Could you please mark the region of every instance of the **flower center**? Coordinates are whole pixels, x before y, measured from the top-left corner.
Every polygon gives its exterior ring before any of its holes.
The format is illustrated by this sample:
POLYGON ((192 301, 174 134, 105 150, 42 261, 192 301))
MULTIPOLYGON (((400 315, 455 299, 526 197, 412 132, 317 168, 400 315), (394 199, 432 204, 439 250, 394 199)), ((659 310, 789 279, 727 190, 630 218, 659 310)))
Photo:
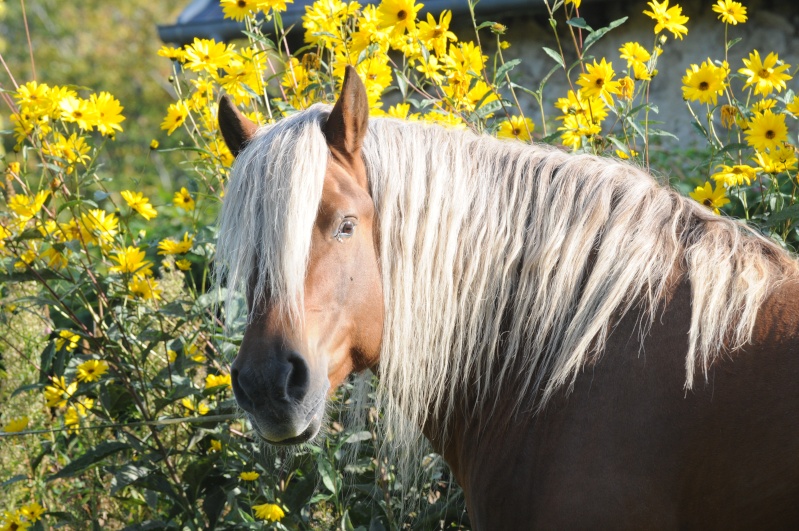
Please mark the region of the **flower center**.
POLYGON ((400 10, 397 14, 397 16, 398 20, 403 21, 407 18, 407 12, 404 10, 400 10))
POLYGON ((238 0, 237 5, 240 8, 244 8, 248 5, 247 4, 246 0, 238 0))
POLYGON ((709 89, 709 83, 705 81, 702 81, 699 85, 699 90, 705 91, 709 89))
POLYGON ((714 206, 713 205, 713 201, 709 198, 706 198, 703 202, 703 205, 710 207, 714 206))
POLYGON ((767 79, 770 75, 770 71, 769 70, 764 68, 763 70, 762 68, 758 74, 758 76, 761 78, 767 79))
POLYGON ((603 78, 599 78, 595 81, 595 85, 600 88, 604 86, 605 81, 603 78))
POLYGON ((767 139, 771 139, 775 138, 776 134, 773 130, 768 130, 767 132, 766 130, 765 136, 767 139))
POLYGON ((521 134, 521 130, 519 128, 515 128, 512 130, 512 134, 515 136, 519 136, 521 134))

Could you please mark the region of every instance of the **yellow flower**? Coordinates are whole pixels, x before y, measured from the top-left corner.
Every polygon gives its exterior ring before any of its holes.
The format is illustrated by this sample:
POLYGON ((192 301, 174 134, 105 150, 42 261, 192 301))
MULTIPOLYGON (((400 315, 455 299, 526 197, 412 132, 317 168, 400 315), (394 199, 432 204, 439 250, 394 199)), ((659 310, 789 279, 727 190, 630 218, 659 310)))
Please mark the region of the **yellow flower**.
POLYGON ((157 216, 157 212, 149 202, 148 198, 144 197, 142 193, 125 190, 120 193, 121 195, 128 205, 130 207, 135 210, 147 220, 149 220, 157 216))
POLYGON ((206 378, 205 388, 207 389, 219 386, 224 386, 231 387, 231 376, 228 374, 224 374, 218 375, 208 374, 206 378))
POLYGON ((59 337, 55 341, 55 346, 58 351, 64 348, 68 351, 73 351, 77 347, 81 337, 77 334, 69 330, 59 330, 59 337))
POLYGON ((160 296, 163 291, 159 286, 157 281, 149 277, 135 277, 129 282, 128 287, 129 291, 135 296, 145 300, 154 299, 160 299, 160 296))
POLYGON ((27 531, 30 527, 30 522, 28 522, 20 511, 11 512, 5 511, 0 519, 0 523, 3 527, 0 530, 5 531, 27 531))
POLYGON ((726 104, 721 107, 721 125, 727 129, 730 129, 734 125, 739 114, 737 108, 731 105, 726 105, 726 104))
POLYGON ((67 401, 77 390, 78 382, 73 382, 67 385, 63 376, 52 379, 51 385, 45 386, 44 393, 45 393, 46 405, 49 407, 60 407, 66 405, 67 401))
POLYGON ((173 204, 178 207, 186 211, 190 211, 194 210, 195 206, 195 202, 185 187, 182 187, 179 191, 174 193, 173 200, 173 204))
POLYGON ((159 145, 159 144, 158 140, 155 139, 151 140, 151 141, 149 146, 151 150, 155 150, 158 149, 159 145))
POLYGON ((451 10, 444 10, 440 15, 438 23, 435 18, 431 13, 427 13, 426 21, 419 21, 418 37, 424 44, 427 49, 440 56, 445 54, 447 46, 450 41, 457 41, 456 35, 449 30, 452 14, 451 10))
POLYGON ((634 82, 632 78, 627 75, 619 80, 620 94, 620 99, 630 100, 633 98, 634 92, 634 82))
POLYGON ((170 238, 165 239, 158 243, 159 255, 169 255, 184 254, 189 252, 194 243, 193 236, 189 236, 188 232, 185 232, 182 241, 176 241, 170 238))
POLYGON ((563 125, 558 127, 558 131, 564 131, 561 135, 561 139, 564 145, 570 146, 574 149, 578 149, 582 146, 584 138, 591 138, 601 132, 601 127, 596 123, 590 122, 580 115, 568 115, 563 117, 563 125))
POLYGON ((84 165, 92 159, 88 154, 90 150, 90 146, 86 143, 84 136, 80 136, 76 133, 71 134, 68 138, 60 133, 55 133, 54 138, 55 141, 47 145, 43 146, 43 151, 48 155, 57 159, 65 159, 53 161, 58 165, 62 167, 65 160, 67 164, 69 170, 79 163, 84 165))
POLYGON ((246 472, 241 472, 239 476, 241 480, 246 481, 253 481, 257 480, 260 476, 261 475, 257 472, 253 471, 244 471, 246 472))
POLYGON ((175 264, 178 268, 179 269, 183 271, 188 271, 190 270, 192 265, 191 261, 190 261, 186 259, 175 260, 175 264))
POLYGON ((280 521, 285 515, 283 510, 279 505, 268 503, 258 505, 253 505, 252 508, 254 511, 256 517, 262 519, 270 521, 280 521))
POLYGON ((565 3, 567 5, 571 4, 574 5, 575 8, 579 8, 582 0, 565 0, 564 4, 565 3))
POLYGON ((434 85, 441 85, 444 79, 444 76, 441 71, 442 65, 434 55, 429 55, 426 61, 422 58, 419 65, 416 66, 416 70, 422 73, 426 79, 430 80, 434 85))
POLYGON ((176 360, 177 356, 177 352, 171 349, 167 350, 167 358, 169 362, 170 363, 174 363, 176 360))
POLYGON ((183 124, 187 117, 189 112, 187 104, 183 99, 174 103, 169 106, 167 111, 167 115, 159 127, 163 130, 167 130, 167 134, 170 135, 179 127, 183 124))
POLYGON ((182 62, 185 60, 185 50, 181 48, 176 48, 164 45, 157 51, 157 55, 168 59, 175 60, 182 62))
POLYGON ((91 408, 93 404, 93 400, 84 398, 82 403, 79 402, 69 406, 64 415, 64 425, 68 428, 68 432, 72 434, 77 433, 80 423, 81 418, 87 417, 87 409, 91 408))
POLYGON ((222 450, 222 445, 221 441, 213 439, 210 442, 210 452, 221 452, 222 450))
POLYGON ((112 136, 115 131, 122 131, 122 127, 119 124, 126 119, 120 114, 123 109, 119 101, 107 92, 102 92, 98 95, 92 94, 90 98, 90 104, 94 107, 95 115, 95 124, 98 131, 107 136, 112 136))
POLYGON ((691 198, 702 204, 712 210, 714 213, 719 214, 719 208, 730 202, 725 195, 725 190, 723 186, 716 186, 715 191, 709 181, 702 186, 697 186, 695 190, 689 194, 691 198))
MULTIPOLYGON (((560 98, 556 101, 555 105, 564 115, 576 115, 588 122, 594 124, 599 124, 608 116, 608 110, 604 102, 599 97, 585 98, 580 90, 576 92, 569 90, 566 98, 560 98)), ((558 117, 559 121, 565 119, 566 116, 558 117)))
POLYGON ((710 177, 718 183, 720 182, 728 187, 745 184, 750 185, 752 180, 757 176, 757 169, 747 165, 735 165, 731 166, 725 165, 721 165, 717 167, 719 170, 710 177))
POLYGON ((786 81, 793 78, 789 74, 785 73, 791 66, 787 64, 778 65, 779 59, 777 54, 773 52, 769 53, 764 60, 761 60, 758 50, 755 50, 750 54, 748 59, 743 59, 746 68, 739 69, 738 72, 748 77, 744 87, 754 86, 754 94, 759 95, 768 95, 775 89, 779 92, 786 88, 786 81))
POLYGON ((152 275, 151 269, 152 263, 148 261, 144 260, 145 256, 145 252, 134 246, 129 246, 123 249, 114 249, 115 256, 110 258, 119 264, 108 269, 110 272, 126 274, 132 274, 139 277, 152 275))
POLYGON ((712 6, 712 10, 720 15, 717 17, 726 24, 730 24, 735 25, 746 22, 747 18, 746 7, 739 2, 731 0, 718 0, 717 3, 712 6))
POLYGON ((383 0, 378 7, 378 12, 381 22, 383 28, 391 29, 391 33, 395 36, 404 34, 406 30, 413 33, 416 29, 415 24, 417 13, 423 6, 423 4, 417 4, 415 0, 383 0))
POLYGON ((41 519, 42 516, 46 509, 36 502, 33 502, 24 506, 20 509, 20 513, 26 517, 30 522, 34 523, 41 519))
POLYGON ((83 130, 90 130, 97 122, 97 112, 93 105, 87 100, 73 96, 68 96, 60 101, 61 117, 64 121, 76 123, 83 130))
POLYGON ((33 197, 22 194, 17 194, 8 199, 8 206, 17 216, 26 221, 32 218, 40 211, 49 195, 50 191, 40 191, 33 197))
POLYGON ((220 4, 222 8, 224 17, 238 21, 241 21, 259 8, 259 0, 220 0, 220 4))
POLYGON ((745 131, 747 143, 759 151, 775 148, 783 142, 787 140, 787 127, 785 123, 785 115, 781 114, 775 114, 770 110, 765 110, 764 112, 755 114, 748 123, 749 128, 745 131))
POLYGON ((22 431, 26 429, 29 423, 29 418, 25 416, 20 417, 9 420, 3 428, 4 433, 17 433, 22 431))
POLYGON ((683 96, 686 100, 697 101, 701 103, 711 103, 716 106, 718 95, 722 94, 725 87, 726 70, 715 66, 709 58, 700 65, 692 64, 690 68, 686 70, 686 75, 682 77, 683 88, 682 86, 683 96))
POLYGON ((181 403, 188 411, 192 412, 196 412, 200 415, 206 415, 210 409, 205 401, 199 401, 196 406, 192 400, 188 398, 182 398, 181 403))
POLYGON ((755 113, 759 113, 765 111, 765 110, 774 108, 776 104, 776 100, 769 98, 767 98, 754 103, 750 108, 755 113))
POLYGON ((619 158, 623 160, 627 160, 638 155, 638 152, 635 150, 630 150, 629 154, 621 149, 617 149, 616 148, 615 153, 619 158))
POLYGON ((82 382, 91 382, 99 380, 102 375, 108 370, 108 364, 103 360, 91 359, 77 366, 77 379, 82 382))
POLYGON ((620 88, 619 82, 613 80, 615 73, 612 66, 612 62, 608 63, 603 57, 599 64, 594 58, 593 64, 587 64, 585 73, 581 74, 577 82, 582 88, 583 96, 590 97, 594 96, 598 97, 603 96, 608 99, 612 99, 611 94, 620 94, 620 88))
POLYGON ((218 70, 223 69, 227 66, 233 49, 223 42, 218 43, 212 39, 200 39, 195 37, 193 43, 185 46, 185 61, 186 67, 195 72, 199 72, 204 71, 212 75, 216 74, 218 70))
POLYGON ((783 172, 796 170, 797 166, 797 158, 795 148, 789 144, 785 143, 769 152, 761 151, 757 151, 753 160, 757 163, 760 170, 766 173, 774 174, 783 172))
POLYGON ((118 227, 118 220, 114 214, 107 215, 105 211, 98 209, 93 209, 86 213, 81 214, 80 236, 87 242, 105 244, 110 243, 117 233, 118 227))
POLYGON ((258 3, 260 9, 266 12, 270 8, 275 11, 279 11, 281 12, 286 11, 287 8, 286 3, 293 3, 293 0, 260 0, 258 3))
POLYGON ((506 120, 501 123, 497 132, 497 138, 514 138, 522 141, 529 142, 531 141, 531 134, 534 129, 534 122, 529 118, 524 118, 520 116, 511 116, 509 120, 506 120))
POLYGON ((682 8, 678 5, 668 8, 669 0, 665 0, 660 3, 656 0, 652 0, 647 4, 653 11, 643 11, 643 13, 654 19, 657 23, 654 29, 656 35, 665 29, 673 34, 675 38, 681 39, 687 32, 687 28, 683 25, 690 19, 686 16, 682 15, 682 8))

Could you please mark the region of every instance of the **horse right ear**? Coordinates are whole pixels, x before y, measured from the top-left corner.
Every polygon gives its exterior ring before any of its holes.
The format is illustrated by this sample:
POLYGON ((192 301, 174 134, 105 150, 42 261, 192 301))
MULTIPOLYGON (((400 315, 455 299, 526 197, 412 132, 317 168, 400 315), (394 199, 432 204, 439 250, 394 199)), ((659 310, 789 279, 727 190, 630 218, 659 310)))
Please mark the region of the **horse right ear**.
POLYGON ((258 128, 258 125, 243 115, 227 95, 223 95, 219 101, 218 116, 218 123, 225 143, 234 157, 238 156, 241 151, 249 140, 251 140, 258 128))
POLYGON ((324 127, 325 137, 330 148, 352 157, 358 154, 367 131, 369 107, 366 89, 355 68, 349 65, 345 69, 345 75, 340 96, 334 106, 324 127))

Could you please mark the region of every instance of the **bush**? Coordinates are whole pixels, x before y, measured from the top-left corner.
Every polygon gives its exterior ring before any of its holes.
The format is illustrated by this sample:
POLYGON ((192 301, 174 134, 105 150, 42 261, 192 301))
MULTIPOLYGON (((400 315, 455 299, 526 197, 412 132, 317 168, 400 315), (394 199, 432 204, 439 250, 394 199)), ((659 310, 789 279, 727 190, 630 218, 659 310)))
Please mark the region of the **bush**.
MULTIPOLYGON (((0 218, 0 261, 4 333, 2 352, 3 496, 8 502, 2 521, 7 528, 84 527, 89 520, 99 527, 140 529, 271 528, 467 528, 462 496, 435 454, 425 458, 426 478, 413 488, 401 485, 393 465, 376 453, 378 411, 367 411, 365 428, 340 416, 354 399, 348 384, 335 396, 328 435, 315 444, 277 453, 260 447, 232 400, 228 367, 241 337, 242 301, 221 309, 216 304, 222 294, 210 287, 216 235, 213 225, 232 158, 216 126, 217 100, 224 91, 255 121, 265 125, 317 102, 334 102, 346 64, 354 64, 366 85, 372 113, 472 129, 516 141, 558 143, 573 151, 614 156, 648 167, 653 160, 650 146, 670 134, 658 128, 648 88, 660 78, 656 62, 668 49, 667 32, 681 40, 689 30, 680 7, 652 1, 645 12, 655 23, 651 45, 629 42, 620 48, 620 58, 588 58, 589 49, 626 19, 595 30, 579 14, 580 0, 547 4, 558 49, 543 49, 554 64, 539 86, 531 89, 514 82, 518 60, 505 61, 504 25, 472 19, 476 40, 463 43, 449 30, 450 12, 419 18, 416 0, 385 0, 378 6, 331 0, 317 0, 304 16, 305 46, 290 56, 283 45, 282 0, 221 1, 227 15, 246 22, 245 42, 233 45, 198 39, 183 48, 163 47, 158 53, 174 62, 173 86, 179 97, 167 110, 161 129, 183 137, 181 151, 194 179, 175 193, 171 204, 154 206, 135 186, 117 187, 97 172, 98 157, 125 127, 123 104, 109 93, 29 81, 4 94, 10 113, 16 152, 5 156, 4 209, 0 218), (554 102, 558 115, 548 119, 547 80, 563 74, 573 88, 554 102), (538 104, 542 118, 538 124, 524 114, 523 99, 538 104), (574 44, 577 61, 568 62, 563 41, 574 44)), ((762 55, 755 49, 737 69, 725 59, 736 39, 726 42, 719 59, 687 66, 682 88, 690 118, 708 142, 707 179, 690 194, 711 209, 737 216, 789 247, 797 244, 796 150, 788 141, 787 123, 799 114, 799 102, 787 85, 790 69, 772 52, 762 55)), ((713 6, 726 30, 746 21, 746 9, 736 2, 721 0, 713 6)))

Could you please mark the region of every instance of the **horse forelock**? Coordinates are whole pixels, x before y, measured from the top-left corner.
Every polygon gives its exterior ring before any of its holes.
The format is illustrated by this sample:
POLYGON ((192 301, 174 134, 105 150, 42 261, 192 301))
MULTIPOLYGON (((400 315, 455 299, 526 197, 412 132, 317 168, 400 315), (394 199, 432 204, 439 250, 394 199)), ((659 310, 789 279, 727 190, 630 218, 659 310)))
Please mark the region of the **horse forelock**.
MULTIPOLYGON (((248 291, 252 308, 260 308, 267 297, 271 303, 277 305, 281 315, 294 326, 301 327, 303 322, 304 282, 309 255, 312 230, 321 196, 324 177, 328 159, 328 149, 321 129, 329 112, 328 106, 316 105, 306 111, 261 128, 235 160, 225 192, 225 198, 220 218, 216 260, 218 284, 228 287, 228 308, 233 297, 248 291)), ((256 317, 256 312, 250 311, 248 321, 256 317)))
POLYGON ((425 124, 373 118, 364 146, 364 157, 379 223, 385 314, 378 401, 395 447, 405 450, 431 420, 446 432, 455 409, 468 415, 490 405, 498 388, 514 381, 514 411, 536 411, 562 386, 570 386, 587 360, 602 353, 607 336, 624 313, 640 310, 641 338, 647 331, 672 284, 683 275, 690 279, 693 301, 685 386, 692 387, 697 369, 704 372, 724 350, 738 348, 750 340, 759 306, 786 270, 796 275, 796 263, 772 242, 746 231, 739 223, 711 214, 701 206, 658 184, 649 174, 625 162, 585 155, 571 155, 549 147, 524 145, 425 124))

